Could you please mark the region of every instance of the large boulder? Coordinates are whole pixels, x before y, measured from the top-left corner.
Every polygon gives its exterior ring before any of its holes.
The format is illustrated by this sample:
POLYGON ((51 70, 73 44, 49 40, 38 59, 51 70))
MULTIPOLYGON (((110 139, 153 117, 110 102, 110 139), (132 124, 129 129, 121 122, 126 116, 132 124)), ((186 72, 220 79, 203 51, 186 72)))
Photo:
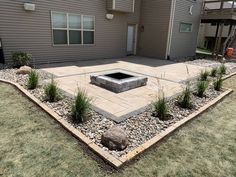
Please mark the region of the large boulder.
POLYGON ((17 74, 24 74, 22 75, 29 74, 32 70, 32 68, 28 66, 23 66, 21 67, 17 70, 17 74))
POLYGON ((125 149, 128 145, 128 140, 127 135, 123 129, 117 126, 114 126, 104 133, 101 138, 101 143, 105 146, 110 150, 114 150, 121 151, 125 149))

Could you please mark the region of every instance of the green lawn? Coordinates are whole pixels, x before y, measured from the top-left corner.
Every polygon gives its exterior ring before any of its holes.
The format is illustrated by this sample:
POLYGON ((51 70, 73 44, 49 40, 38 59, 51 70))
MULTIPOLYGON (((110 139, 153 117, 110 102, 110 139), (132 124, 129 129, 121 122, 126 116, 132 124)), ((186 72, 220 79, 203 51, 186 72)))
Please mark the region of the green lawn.
MULTIPOLYGON (((139 177, 150 176, 170 176, 189 177, 194 176, 231 177, 236 176, 236 94, 235 92, 216 107, 184 127, 160 146, 153 149, 143 155, 140 160, 126 167, 122 171, 112 173, 103 168, 79 146, 77 140, 73 138, 48 116, 20 94, 13 87, 0 83, 0 177, 4 176, 27 176, 31 177, 40 176, 46 177, 51 176, 67 176, 71 177, 76 176, 92 177, 115 176, 139 177)), ((236 76, 226 81, 226 86, 236 89, 236 76)))

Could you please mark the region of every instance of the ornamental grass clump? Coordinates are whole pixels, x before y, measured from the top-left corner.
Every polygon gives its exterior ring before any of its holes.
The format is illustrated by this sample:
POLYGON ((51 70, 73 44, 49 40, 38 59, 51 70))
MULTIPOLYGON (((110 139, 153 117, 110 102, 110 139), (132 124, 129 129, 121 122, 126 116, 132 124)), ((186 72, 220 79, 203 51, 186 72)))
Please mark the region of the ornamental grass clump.
POLYGON ((210 73, 211 78, 212 77, 216 77, 218 72, 218 68, 216 67, 212 68, 212 69, 210 73))
POLYGON ((208 81, 198 81, 197 84, 196 88, 197 87, 196 89, 197 91, 197 96, 199 97, 203 97, 207 89, 209 84, 208 81))
POLYGON ((222 76, 220 76, 213 82, 214 88, 216 91, 220 91, 221 90, 223 85, 223 81, 222 76))
POLYGON ((38 85, 39 80, 38 82, 39 78, 39 77, 36 71, 32 70, 28 75, 28 79, 27 84, 28 89, 32 90, 36 88, 38 85))
POLYGON ((169 119, 169 107, 166 100, 164 96, 160 96, 153 104, 154 110, 154 115, 160 118, 160 120, 163 120, 164 121, 169 119))
POLYGON ((226 66, 224 64, 220 64, 222 65, 219 67, 219 75, 223 75, 226 74, 226 70, 227 70, 226 66))
POLYGON ((56 82, 55 82, 53 78, 52 78, 50 83, 49 83, 44 87, 44 91, 45 95, 47 101, 51 102, 55 102, 61 99, 61 96, 60 91, 58 87, 56 82))
POLYGON ((202 81, 207 81, 209 74, 209 72, 205 70, 206 71, 201 71, 199 80, 202 81))
POLYGON ((86 121, 88 117, 89 112, 91 107, 91 99, 89 98, 84 90, 79 89, 76 97, 75 100, 74 104, 72 106, 72 110, 71 108, 72 114, 72 120, 76 123, 82 123, 86 121))
POLYGON ((192 99, 191 95, 192 95, 191 91, 190 86, 188 86, 181 92, 183 93, 179 96, 178 101, 178 103, 181 108, 185 108, 190 109, 192 108, 192 102, 191 98, 192 99))

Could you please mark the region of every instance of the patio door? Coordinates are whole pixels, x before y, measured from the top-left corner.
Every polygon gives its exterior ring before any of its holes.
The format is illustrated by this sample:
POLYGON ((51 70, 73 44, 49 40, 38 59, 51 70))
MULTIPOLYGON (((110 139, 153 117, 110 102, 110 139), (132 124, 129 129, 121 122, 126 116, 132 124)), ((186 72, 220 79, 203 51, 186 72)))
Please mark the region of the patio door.
POLYGON ((128 25, 127 34, 127 55, 135 55, 136 53, 136 25, 128 25))

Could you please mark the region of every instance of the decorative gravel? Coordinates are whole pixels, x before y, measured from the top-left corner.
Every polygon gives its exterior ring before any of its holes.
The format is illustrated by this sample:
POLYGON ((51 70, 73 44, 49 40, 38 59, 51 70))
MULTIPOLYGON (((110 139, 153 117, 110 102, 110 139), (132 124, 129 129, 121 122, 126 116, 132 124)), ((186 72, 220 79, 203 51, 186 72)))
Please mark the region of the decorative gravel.
MULTIPOLYGON (((25 87, 27 82, 27 77, 29 76, 25 75, 17 74, 16 75, 17 69, 7 68, 9 67, 4 68, 4 66, 1 66, 0 69, 1 69, 0 72, 0 78, 3 79, 11 81, 18 83, 23 86, 25 87)), ((39 74, 39 80, 40 78, 39 82, 41 86, 42 85, 44 80, 47 79, 51 78, 51 75, 42 71, 43 70, 37 70, 38 76, 39 74)))
MULTIPOLYGON (((32 94, 37 98, 43 102, 52 109, 59 115, 65 119, 78 129, 84 134, 88 137, 99 146, 113 155, 119 157, 129 152, 135 148, 149 140, 159 133, 165 130, 172 125, 197 110, 211 100, 218 96, 222 91, 218 92, 214 90, 211 85, 204 98, 200 98, 192 94, 193 105, 193 109, 181 109, 176 103, 178 99, 174 98, 168 101, 168 104, 171 109, 172 118, 167 121, 161 121, 151 113, 153 112, 151 105, 145 111, 122 122, 118 125, 125 130, 128 135, 129 142, 129 146, 125 150, 120 152, 114 151, 109 150, 101 144, 101 135, 110 128, 115 125, 117 125, 115 122, 92 110, 91 109, 90 115, 90 119, 82 124, 73 124, 70 120, 70 112, 73 99, 69 97, 63 96, 63 99, 55 103, 50 103, 44 100, 43 80, 49 79, 52 76, 40 70, 36 70, 40 77, 40 85, 37 89, 28 91, 32 94)), ((6 69, 1 65, 2 70, 0 70, 0 78, 16 82, 25 87, 27 80, 27 75, 16 75, 16 69, 6 69)), ((213 61, 205 60, 191 61, 191 64, 194 64, 203 66, 215 66, 220 64, 213 61)), ((236 66, 234 63, 229 63, 230 67, 229 71, 232 71, 236 66)))
MULTIPOLYGON (((212 60, 200 59, 196 59, 198 60, 188 61, 185 63, 190 64, 191 64, 204 67, 217 67, 221 65, 222 63, 218 61, 212 60)), ((232 62, 226 62, 225 65, 227 68, 227 74, 231 73, 236 71, 236 63, 232 62)))

